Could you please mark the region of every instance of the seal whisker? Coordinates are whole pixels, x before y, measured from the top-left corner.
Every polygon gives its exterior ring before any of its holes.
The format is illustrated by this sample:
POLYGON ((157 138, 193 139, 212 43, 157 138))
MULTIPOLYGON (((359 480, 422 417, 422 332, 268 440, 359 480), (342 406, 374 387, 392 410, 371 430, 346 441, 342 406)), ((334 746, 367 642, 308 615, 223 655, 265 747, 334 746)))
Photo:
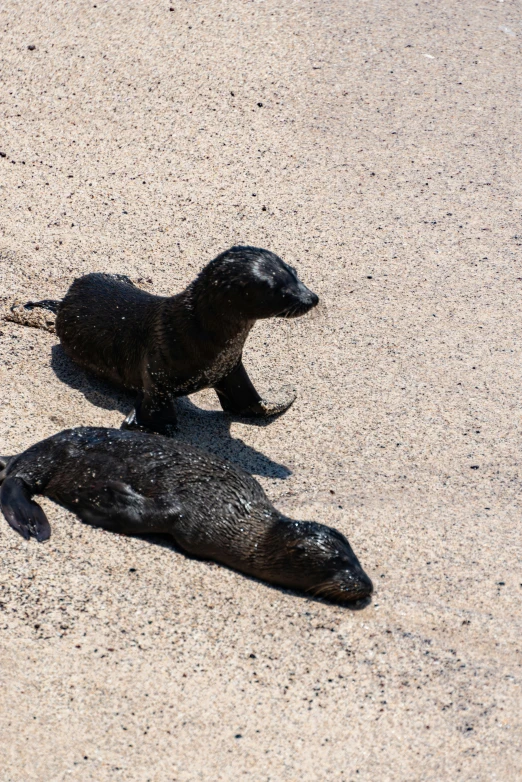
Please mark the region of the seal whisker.
POLYGON ((332 592, 337 592, 334 585, 330 581, 322 583, 316 586, 313 586, 306 590, 307 591, 319 596, 319 595, 328 594, 332 592))
POLYGON ((285 319, 289 319, 293 318, 298 309, 298 305, 294 305, 294 306, 287 310, 284 316, 285 319))

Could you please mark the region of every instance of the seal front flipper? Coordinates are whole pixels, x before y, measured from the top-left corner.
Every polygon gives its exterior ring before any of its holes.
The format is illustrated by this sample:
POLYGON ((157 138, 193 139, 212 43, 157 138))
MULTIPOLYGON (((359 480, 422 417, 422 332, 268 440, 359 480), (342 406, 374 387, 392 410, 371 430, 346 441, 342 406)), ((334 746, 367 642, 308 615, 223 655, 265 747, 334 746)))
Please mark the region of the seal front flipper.
POLYGON ((127 416, 121 426, 122 429, 156 433, 166 436, 173 436, 177 427, 177 418, 175 406, 175 400, 163 394, 147 389, 139 395, 134 409, 127 416))
POLYGON ((3 482, 0 489, 0 506, 4 515, 10 526, 18 532, 27 540, 32 536, 39 542, 45 541, 50 537, 51 529, 47 518, 41 507, 31 499, 31 491, 22 479, 17 477, 8 477, 3 482))
POLYGON ((128 484, 118 481, 100 481, 78 491, 74 504, 70 505, 71 509, 86 523, 102 527, 111 531, 128 531, 128 527, 140 523, 143 513, 145 501, 143 497, 132 489, 128 484))
POLYGON ((294 387, 290 385, 285 385, 272 395, 270 392, 270 399, 261 399, 259 403, 249 414, 258 417, 266 417, 278 415, 283 413, 293 404, 297 397, 297 394, 294 387))
POLYGON ((154 430, 152 430, 148 427, 142 425, 137 423, 137 418, 136 407, 130 411, 122 423, 120 428, 123 430, 134 431, 140 431, 145 433, 149 433, 154 430))
POLYGON ((250 380, 241 360, 232 372, 217 384, 215 386, 223 410, 238 415, 252 417, 268 417, 283 413, 292 405, 296 398, 296 391, 290 386, 283 387, 279 393, 279 397, 272 400, 266 400, 261 397, 250 380))
POLYGON ((165 532, 169 531, 173 516, 179 514, 179 508, 163 508, 156 502, 150 500, 134 490, 129 484, 119 481, 101 481, 80 490, 77 495, 77 502, 68 506, 86 523, 101 527, 109 531, 125 534, 140 534, 165 532))

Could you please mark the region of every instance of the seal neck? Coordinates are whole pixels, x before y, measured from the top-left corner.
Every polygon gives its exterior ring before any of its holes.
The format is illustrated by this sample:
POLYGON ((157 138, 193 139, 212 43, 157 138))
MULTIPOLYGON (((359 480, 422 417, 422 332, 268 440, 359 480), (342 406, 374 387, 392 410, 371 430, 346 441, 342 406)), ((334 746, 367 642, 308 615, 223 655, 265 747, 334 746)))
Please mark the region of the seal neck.
POLYGON ((225 344, 243 335, 245 340, 255 321, 246 319, 237 313, 233 303, 227 300, 226 291, 220 291, 218 287, 209 289, 208 284, 197 278, 185 291, 182 295, 185 299, 186 307, 191 313, 195 325, 204 332, 207 337, 216 344, 225 344))

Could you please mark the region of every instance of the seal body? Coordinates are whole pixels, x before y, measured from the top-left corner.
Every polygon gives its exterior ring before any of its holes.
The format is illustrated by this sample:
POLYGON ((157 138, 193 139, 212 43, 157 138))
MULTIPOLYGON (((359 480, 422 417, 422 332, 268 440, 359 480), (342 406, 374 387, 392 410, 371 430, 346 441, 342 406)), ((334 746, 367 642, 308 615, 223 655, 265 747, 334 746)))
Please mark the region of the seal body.
POLYGON ((41 541, 50 537, 49 523, 42 509, 31 497, 36 494, 47 496, 74 512, 85 522, 116 532, 129 534, 164 533, 171 535, 179 546, 192 555, 217 561, 237 570, 271 583, 321 596, 336 602, 347 603, 368 596, 372 591, 372 585, 345 537, 335 529, 314 522, 290 520, 276 510, 257 481, 249 475, 221 458, 175 440, 146 433, 99 428, 79 428, 64 431, 36 444, 21 454, 4 461, 4 468, 0 474, 0 505, 9 524, 27 539, 32 535, 41 541))
POLYGON ((136 408, 126 421, 127 427, 138 427, 166 434, 176 421, 174 399, 210 387, 216 388, 223 409, 240 415, 268 416, 283 412, 293 403, 296 394, 287 392, 281 400, 266 401, 257 393, 242 364, 242 352, 245 341, 256 320, 276 316, 289 318, 302 315, 317 304, 319 298, 302 284, 293 268, 269 251, 250 247, 233 247, 210 262, 186 290, 171 297, 159 297, 135 287, 130 280, 106 274, 90 274, 75 280, 58 308, 56 331, 66 354, 82 367, 119 386, 138 392, 136 408))

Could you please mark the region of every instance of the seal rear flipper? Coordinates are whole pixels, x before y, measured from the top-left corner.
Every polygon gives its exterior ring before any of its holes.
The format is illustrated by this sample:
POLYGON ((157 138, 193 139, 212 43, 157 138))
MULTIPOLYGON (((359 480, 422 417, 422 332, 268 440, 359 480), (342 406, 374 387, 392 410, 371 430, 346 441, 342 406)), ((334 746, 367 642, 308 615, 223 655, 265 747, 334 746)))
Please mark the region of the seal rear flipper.
POLYGON ((21 325, 46 330, 55 334, 55 324, 57 312, 61 303, 61 300, 44 300, 37 302, 23 302, 18 299, 14 299, 5 306, 3 314, 4 319, 21 325))
POLYGON ((5 478, 6 473, 6 469, 9 463, 13 457, 7 456, 0 456, 0 486, 5 478))
POLYGON ((31 491, 21 478, 15 477, 8 477, 2 484, 0 491, 0 505, 3 513, 10 526, 18 532, 27 540, 32 536, 39 542, 45 541, 50 537, 51 529, 47 518, 41 507, 31 499, 31 491))
POLYGON ((56 314, 57 314, 59 307, 61 303, 61 300, 56 300, 47 299, 35 302, 29 301, 24 304, 24 308, 30 311, 35 308, 45 309, 56 314))

